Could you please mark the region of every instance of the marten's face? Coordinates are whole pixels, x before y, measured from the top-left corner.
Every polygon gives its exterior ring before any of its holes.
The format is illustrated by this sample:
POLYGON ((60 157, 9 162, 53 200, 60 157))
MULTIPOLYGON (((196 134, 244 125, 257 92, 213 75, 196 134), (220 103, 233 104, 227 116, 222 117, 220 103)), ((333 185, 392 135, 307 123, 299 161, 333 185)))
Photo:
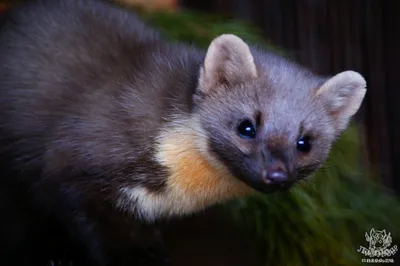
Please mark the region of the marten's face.
MULTIPOLYGON (((199 105, 198 113, 201 118, 201 125, 206 133, 208 140, 208 152, 229 169, 232 175, 238 178, 257 190, 264 192, 272 192, 276 190, 288 188, 298 180, 309 175, 320 167, 327 158, 332 143, 336 133, 330 116, 316 100, 310 99, 294 94, 284 94, 276 92, 281 88, 271 88, 264 84, 254 84, 250 87, 245 84, 240 86, 221 89, 224 93, 214 93, 204 96, 199 105)), ((307 90, 311 88, 297 88, 301 90, 307 90)))
POLYGON ((329 154, 332 144, 336 138, 345 128, 352 115, 358 110, 365 93, 365 81, 360 75, 352 71, 344 72, 330 79, 318 77, 276 56, 261 54, 254 55, 241 40, 231 36, 223 36, 212 43, 207 54, 200 79, 198 92, 195 96, 195 114, 200 117, 201 125, 208 139, 207 153, 228 168, 232 175, 257 190, 266 193, 289 188, 297 181, 310 175, 322 166, 329 154))

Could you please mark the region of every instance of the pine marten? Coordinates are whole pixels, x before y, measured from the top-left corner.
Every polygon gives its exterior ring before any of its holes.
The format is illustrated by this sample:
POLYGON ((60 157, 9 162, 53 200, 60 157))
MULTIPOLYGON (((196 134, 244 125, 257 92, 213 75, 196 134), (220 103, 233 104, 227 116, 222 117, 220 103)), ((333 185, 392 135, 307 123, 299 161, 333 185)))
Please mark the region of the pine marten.
POLYGON ((147 226, 170 217, 177 217, 200 211, 211 205, 255 193, 269 193, 287 189, 319 169, 327 159, 332 145, 358 110, 366 92, 366 81, 359 73, 348 70, 329 77, 318 75, 290 60, 247 43, 239 37, 228 33, 218 36, 204 50, 188 44, 169 41, 131 12, 100 0, 35 0, 11 9, 3 18, 0 31, 0 141, 1 238, 3 254, 0 259, 8 265, 41 265, 40 251, 54 249, 61 243, 70 243, 83 258, 83 265, 163 265, 168 263, 146 249, 154 246, 144 240, 152 232, 147 226))

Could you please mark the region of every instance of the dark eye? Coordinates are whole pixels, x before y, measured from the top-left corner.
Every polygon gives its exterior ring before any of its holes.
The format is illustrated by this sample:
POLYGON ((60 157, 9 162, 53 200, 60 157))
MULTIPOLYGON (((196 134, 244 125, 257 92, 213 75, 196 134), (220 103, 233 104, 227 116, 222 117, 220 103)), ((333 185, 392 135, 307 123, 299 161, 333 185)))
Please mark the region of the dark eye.
POLYGON ((311 141, 310 137, 306 136, 301 138, 297 141, 297 149, 298 151, 306 153, 310 151, 311 149, 311 141))
POLYGON ((255 128, 251 121, 247 120, 244 120, 246 121, 241 122, 237 129, 240 137, 246 139, 251 139, 255 138, 256 134, 255 128))

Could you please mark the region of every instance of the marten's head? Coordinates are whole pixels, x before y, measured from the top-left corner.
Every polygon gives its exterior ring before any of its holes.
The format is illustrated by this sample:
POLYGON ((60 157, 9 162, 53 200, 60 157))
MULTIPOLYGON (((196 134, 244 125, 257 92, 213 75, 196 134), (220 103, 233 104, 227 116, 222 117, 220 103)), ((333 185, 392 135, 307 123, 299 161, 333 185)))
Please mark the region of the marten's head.
POLYGON ((198 91, 195 97, 196 108, 195 112, 207 137, 207 154, 227 167, 231 174, 260 192, 270 192, 289 187, 299 180, 308 176, 319 168, 327 159, 332 143, 346 127, 350 118, 358 111, 366 92, 366 82, 360 74, 349 70, 330 78, 320 77, 292 63, 277 56, 250 49, 241 39, 233 35, 222 35, 214 40, 209 47, 201 72, 198 91))
POLYGON ((209 205, 256 191, 267 193, 289 188, 299 180, 305 178, 320 168, 327 158, 333 142, 347 126, 349 121, 359 108, 366 92, 366 82, 360 74, 352 71, 346 71, 329 78, 318 76, 303 68, 278 56, 251 48, 241 39, 233 35, 221 35, 210 44, 200 71, 197 90, 193 96, 194 107, 191 114, 178 114, 159 136, 158 141, 156 160, 168 168, 170 173, 164 190, 156 194, 137 189, 134 195, 145 218, 153 218, 163 215, 172 215, 193 212, 209 205))

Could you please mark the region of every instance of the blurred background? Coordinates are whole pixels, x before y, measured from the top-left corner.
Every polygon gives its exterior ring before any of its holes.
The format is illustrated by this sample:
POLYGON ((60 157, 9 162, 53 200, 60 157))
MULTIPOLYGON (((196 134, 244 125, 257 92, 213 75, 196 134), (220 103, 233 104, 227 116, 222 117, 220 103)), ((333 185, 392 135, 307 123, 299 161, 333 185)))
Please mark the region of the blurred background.
MULTIPOLYGON (((213 38, 222 33, 234 33, 251 43, 256 43, 299 62, 318 73, 331 75, 349 69, 360 72, 367 79, 368 89, 366 99, 354 122, 336 144, 325 167, 315 175, 312 183, 300 185, 289 193, 243 199, 211 208, 199 214, 166 224, 164 232, 167 245, 173 257, 174 265, 249 266, 274 265, 363 265, 361 259, 366 257, 356 251, 360 246, 369 247, 364 234, 373 228, 391 233, 392 241, 391 246, 400 245, 400 125, 399 103, 400 95, 397 65, 400 61, 400 5, 394 1, 360 0, 346 1, 324 0, 132 0, 113 0, 116 4, 133 9, 145 20, 161 31, 172 41, 186 41, 205 48, 213 38)), ((0 12, 16 2, 22 2, 0 0, 0 12)), ((400 255, 396 253, 391 264, 400 266, 400 255)))

